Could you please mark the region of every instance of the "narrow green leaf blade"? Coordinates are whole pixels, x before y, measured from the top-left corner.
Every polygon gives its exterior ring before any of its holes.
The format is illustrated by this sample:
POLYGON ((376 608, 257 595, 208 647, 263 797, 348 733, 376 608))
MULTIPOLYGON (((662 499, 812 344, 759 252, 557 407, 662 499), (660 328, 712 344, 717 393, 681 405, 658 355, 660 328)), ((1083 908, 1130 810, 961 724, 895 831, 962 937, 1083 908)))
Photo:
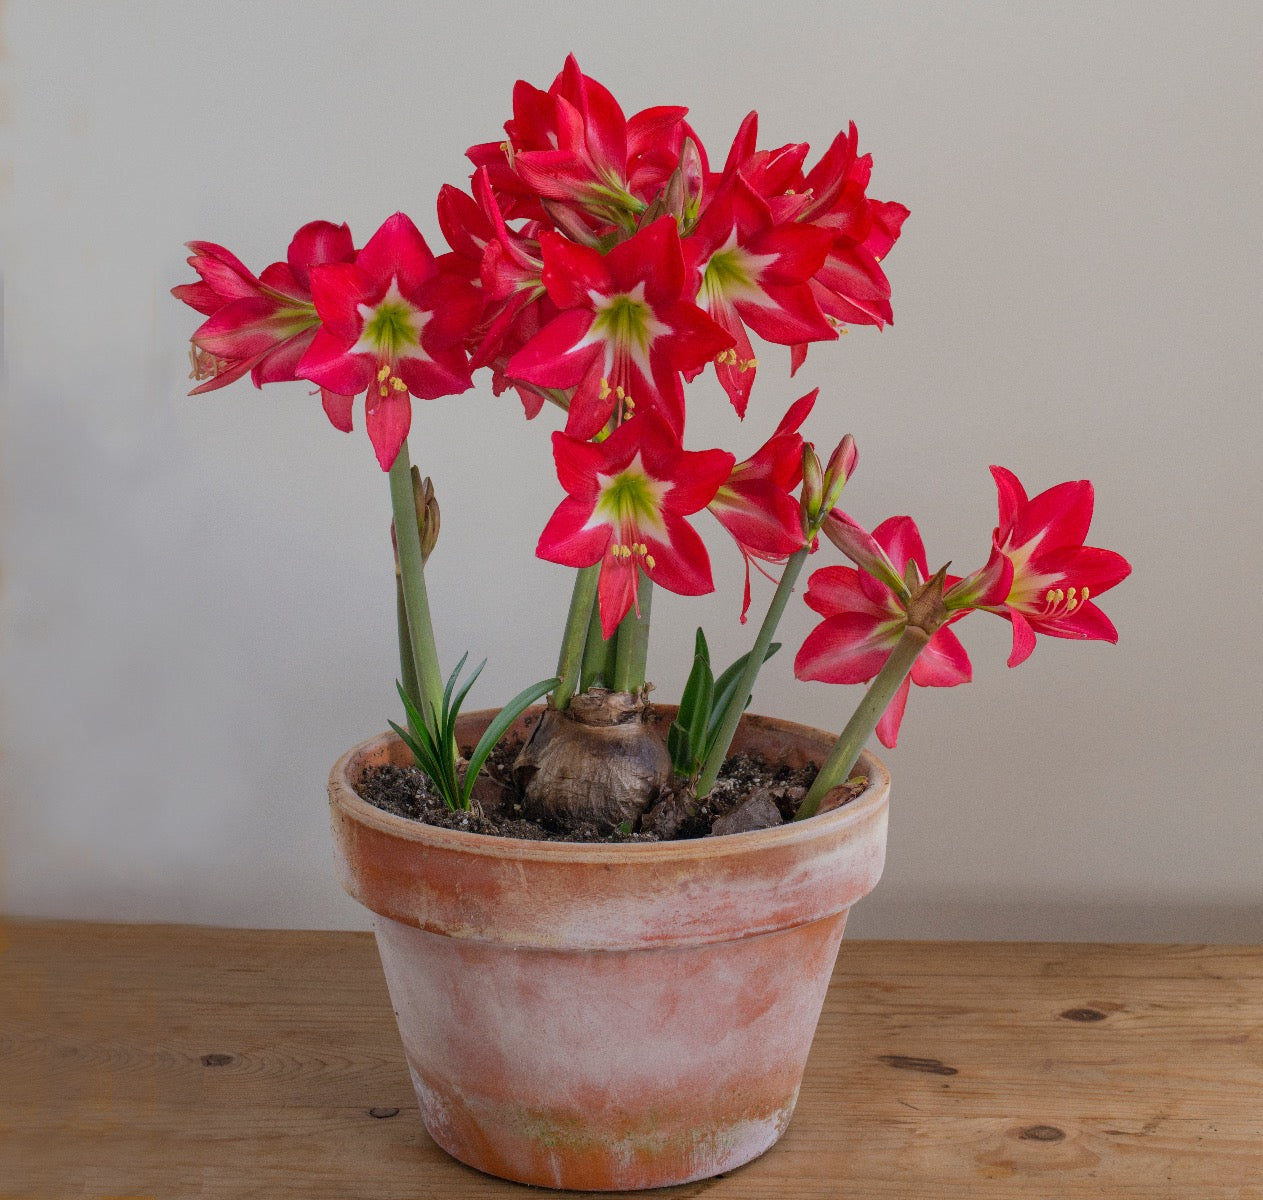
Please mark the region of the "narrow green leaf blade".
POLYGON ((478 773, 492 750, 513 722, 530 705, 556 687, 560 681, 558 676, 538 682, 524 689, 509 701, 491 722, 477 744, 470 758, 462 796, 466 807, 478 773))

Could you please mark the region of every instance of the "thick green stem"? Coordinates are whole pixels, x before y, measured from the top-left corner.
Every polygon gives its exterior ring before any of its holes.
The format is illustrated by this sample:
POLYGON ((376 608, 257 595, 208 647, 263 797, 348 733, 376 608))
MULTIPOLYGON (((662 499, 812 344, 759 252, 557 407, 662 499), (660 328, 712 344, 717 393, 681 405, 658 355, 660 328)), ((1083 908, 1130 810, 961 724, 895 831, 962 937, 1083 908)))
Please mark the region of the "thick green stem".
POLYGON ((696 794, 699 799, 708 795, 726 758, 741 716, 749 702, 757 675, 767 657, 770 644, 809 551, 806 546, 792 555, 786 563, 775 593, 728 706, 721 720, 715 743, 703 766, 697 782, 696 794))
POLYGON ((616 637, 605 640, 601 620, 599 603, 593 603, 586 644, 584 649, 580 682, 580 691, 586 691, 593 686, 609 687, 612 681, 614 652, 616 648, 616 637))
POLYGON ((930 640, 930 635, 917 626, 908 626, 839 737, 795 815, 795 820, 805 819, 816 814, 829 791, 847 780, 865 744, 872 734, 891 700, 911 670, 918 656, 930 640))
POLYGON ((617 643, 612 690, 624 692, 637 692, 644 686, 650 627, 653 583, 643 571, 639 576, 637 604, 640 612, 629 611, 620 624, 616 634, 617 643))
POLYGON ((589 629, 595 604, 600 567, 600 563, 578 570, 575 580, 560 653, 557 672, 560 682, 551 699, 552 707, 561 710, 566 709, 580 679, 582 665, 585 660, 585 646, 589 636, 589 629))
POLYGON ((407 444, 405 440, 389 472, 389 480, 407 628, 422 712, 428 716, 440 710, 443 687, 424 576, 424 566, 407 444))
POLYGON ((419 688, 410 634, 408 630, 406 610, 401 579, 396 575, 396 610, 401 673, 400 678, 404 690, 417 706, 420 706, 419 688))

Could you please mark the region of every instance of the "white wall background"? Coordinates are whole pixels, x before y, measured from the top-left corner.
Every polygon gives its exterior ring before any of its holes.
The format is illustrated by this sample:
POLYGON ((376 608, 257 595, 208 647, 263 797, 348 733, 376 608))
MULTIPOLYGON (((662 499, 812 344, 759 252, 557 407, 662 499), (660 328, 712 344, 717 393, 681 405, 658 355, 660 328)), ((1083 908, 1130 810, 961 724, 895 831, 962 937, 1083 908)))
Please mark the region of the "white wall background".
MULTIPOLYGON (((852 921, 861 936, 1258 941, 1263 930, 1260 721, 1263 576, 1259 509, 1263 19, 1253 3, 1004 4, 752 3, 300 3, 20 0, 4 8, 0 143, 4 312, 1 910, 15 914, 309 927, 363 927, 367 921, 332 878, 323 787, 329 763, 391 716, 395 662, 387 489, 363 433, 337 435, 301 384, 260 393, 247 384, 187 400, 185 341, 199 319, 170 298, 190 237, 222 242, 259 270, 309 218, 348 219, 359 243, 399 207, 435 239, 434 198, 442 181, 464 182, 466 145, 498 136, 517 77, 545 87, 570 49, 627 107, 682 102, 719 162, 743 113, 758 106, 764 144, 806 139, 819 149, 851 118, 877 162, 871 194, 907 203, 913 214, 889 262, 897 324, 818 348, 792 383, 783 351, 768 351, 748 423, 693 417, 690 443, 752 451, 790 399, 819 384, 823 397, 808 432, 823 444, 852 429, 863 457, 847 506, 872 524, 895 511, 917 515, 934 558, 979 563, 995 517, 988 463, 1011 466, 1034 491, 1071 477, 1094 479, 1099 510, 1090 541, 1125 552, 1136 570, 1104 603, 1123 635, 1120 646, 1044 641, 1021 670, 1007 671, 1008 626, 979 616, 959 627, 975 661, 972 686, 914 695, 897 752, 888 875, 852 921)), ((465 397, 415 406, 412 457, 437 479, 444 533, 430 576, 446 663, 468 648, 491 659, 472 702, 491 705, 552 668, 568 572, 532 559, 534 539, 557 500, 544 417, 533 426, 485 384, 465 397)), ((658 594, 652 664, 664 698, 677 694, 694 625, 704 623, 725 661, 743 650, 734 552, 711 539, 722 594, 700 602, 658 594)), ((791 680, 788 651, 764 673, 756 709, 838 727, 856 694, 791 680)), ((784 629, 795 645, 812 624, 800 607, 784 629)))

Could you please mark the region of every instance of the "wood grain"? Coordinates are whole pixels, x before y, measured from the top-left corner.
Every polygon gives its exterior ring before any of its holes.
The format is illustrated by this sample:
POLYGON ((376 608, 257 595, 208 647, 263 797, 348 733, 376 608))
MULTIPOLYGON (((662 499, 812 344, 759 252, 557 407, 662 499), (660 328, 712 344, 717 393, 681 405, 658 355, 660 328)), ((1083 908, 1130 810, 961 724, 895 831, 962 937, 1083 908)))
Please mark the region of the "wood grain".
MULTIPOLYGON (((725 1177, 653 1194, 733 1200, 828 1197, 969 1200, 997 1197, 1263 1200, 1263 947, 855 942, 843 946, 793 1125, 781 1143, 761 1159, 725 1177)), ((10 921, 0 953, 0 1200, 66 1200, 70 1197, 241 1200, 463 1200, 551 1194, 493 1180, 455 1164, 432 1144, 420 1123, 370 935, 10 921)))

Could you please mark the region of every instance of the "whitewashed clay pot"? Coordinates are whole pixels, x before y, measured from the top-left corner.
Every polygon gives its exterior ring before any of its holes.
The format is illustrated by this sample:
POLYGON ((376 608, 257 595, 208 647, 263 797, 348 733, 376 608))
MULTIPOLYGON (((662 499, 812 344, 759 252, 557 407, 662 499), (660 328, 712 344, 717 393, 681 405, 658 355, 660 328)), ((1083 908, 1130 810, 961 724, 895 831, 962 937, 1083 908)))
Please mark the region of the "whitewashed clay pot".
MULTIPOLYGON (((850 907, 877 883, 884 861, 889 775, 879 760, 866 755, 858 768, 870 781, 860 798, 801 823, 723 837, 645 844, 539 843, 441 829, 385 813, 359 798, 353 787, 371 764, 411 762, 409 753, 393 735, 381 735, 350 750, 333 768, 330 785, 334 838, 342 886, 375 914, 376 939, 425 1125, 433 1139, 459 1161, 505 1179, 566 1189, 617 1190, 663 1187, 723 1173, 758 1156, 777 1140, 789 1123, 850 907)), ((794 766, 824 759, 833 735, 748 714, 733 745, 794 766)), ((457 741, 472 745, 494 714, 488 711, 463 716, 457 741)), ((515 726, 524 737, 539 714, 532 709, 515 726)))

